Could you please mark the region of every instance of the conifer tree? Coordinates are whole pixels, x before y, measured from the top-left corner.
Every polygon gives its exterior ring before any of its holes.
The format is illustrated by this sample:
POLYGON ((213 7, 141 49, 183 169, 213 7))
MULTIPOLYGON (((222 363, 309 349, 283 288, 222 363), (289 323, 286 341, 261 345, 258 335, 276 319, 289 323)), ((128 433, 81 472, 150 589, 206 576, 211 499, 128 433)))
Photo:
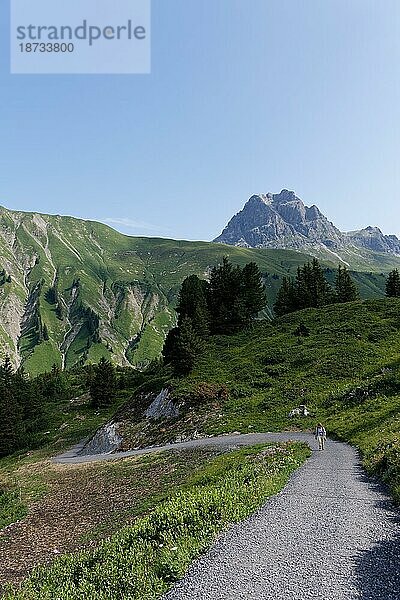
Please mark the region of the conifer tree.
POLYGON ((179 327, 175 327, 169 331, 166 337, 163 348, 162 353, 163 358, 165 364, 172 364, 174 360, 175 347, 179 336, 179 327))
POLYGON ((386 297, 400 297, 400 274, 398 269, 393 269, 389 274, 386 283, 386 297))
POLYGON ((332 289, 326 279, 324 271, 316 258, 311 263, 309 262, 298 268, 294 282, 287 278, 283 278, 282 285, 278 293, 276 302, 274 308, 277 315, 280 315, 310 307, 322 307, 334 301, 334 294, 332 289))
POLYGON ((185 317, 191 318, 192 325, 198 335, 202 338, 206 338, 209 334, 209 314, 206 297, 207 293, 208 283, 195 275, 188 277, 183 281, 179 296, 177 308, 176 310, 179 316, 178 323, 179 327, 185 317))
POLYGON ((13 384, 13 371, 10 359, 8 356, 0 368, 0 456, 6 456, 16 451, 20 446, 22 442, 24 429, 23 424, 23 414, 21 406, 16 396, 13 384))
POLYGON ((326 279, 324 272, 318 260, 314 258, 311 265, 311 294, 312 298, 311 303, 311 307, 321 307, 333 302, 334 298, 333 291, 326 279))
POLYGON ((112 403, 116 390, 116 374, 115 369, 111 362, 102 357, 99 362, 94 368, 94 375, 90 385, 91 405, 95 408, 105 407, 110 405, 112 403))
POLYGON ((295 292, 294 283, 292 279, 287 277, 283 277, 282 283, 280 288, 278 291, 277 297, 274 306, 274 311, 277 316, 281 316, 287 314, 296 310, 295 297, 295 292))
POLYGON ((163 351, 167 361, 172 365, 174 370, 177 375, 184 375, 189 373, 194 367, 196 357, 201 351, 203 347, 203 341, 198 335, 189 317, 184 317, 179 328, 173 330, 174 332, 167 343, 167 348, 163 351))
POLYGON ((250 321, 252 319, 267 306, 267 299, 264 285, 262 281, 262 275, 256 263, 252 262, 247 264, 246 264, 242 270, 241 285, 242 289, 241 294, 243 296, 245 312, 245 319, 250 321))
POLYGON ((359 293, 358 289, 356 285, 352 279, 348 270, 346 266, 339 265, 335 280, 335 300, 340 303, 350 302, 355 301, 359 299, 359 293))
POLYGON ((222 264, 212 270, 209 283, 207 299, 210 316, 212 333, 220 333, 227 334, 241 329, 266 306, 266 297, 260 271, 254 263, 250 263, 242 269, 229 262, 228 258, 224 257, 222 264))
POLYGON ((242 319, 243 308, 240 302, 241 274, 241 270, 239 266, 234 267, 229 261, 227 257, 224 257, 222 264, 212 269, 208 291, 208 304, 210 312, 212 333, 227 333, 235 331, 242 319))
POLYGON ((313 305, 312 282, 312 267, 309 261, 301 267, 298 267, 295 282, 295 299, 294 304, 295 310, 299 310, 313 305))
POLYGON ((13 377, 13 387, 15 394, 18 399, 23 412, 24 428, 24 433, 28 436, 25 442, 29 441, 29 437, 44 428, 46 424, 44 405, 47 398, 43 393, 37 378, 31 382, 25 372, 23 367, 20 367, 13 377))

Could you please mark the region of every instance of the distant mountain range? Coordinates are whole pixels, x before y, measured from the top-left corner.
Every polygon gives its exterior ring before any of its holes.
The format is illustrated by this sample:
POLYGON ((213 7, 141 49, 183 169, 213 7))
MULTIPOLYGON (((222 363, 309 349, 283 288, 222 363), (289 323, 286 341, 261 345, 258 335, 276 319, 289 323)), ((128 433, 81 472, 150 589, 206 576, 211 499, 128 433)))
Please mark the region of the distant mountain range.
MULTIPOLYGON (((175 303, 183 278, 193 273, 206 278, 212 267, 222 261, 224 254, 240 266, 254 260, 262 271, 271 307, 284 275, 293 275, 297 267, 309 259, 314 250, 313 244, 302 246, 302 242, 312 236, 316 240, 322 237, 328 254, 325 264, 333 269, 338 263, 337 252, 342 254, 342 234, 323 217, 316 208, 306 209, 296 202, 299 212, 287 202, 275 202, 272 197, 252 197, 245 211, 251 221, 246 229, 240 216, 225 239, 231 246, 206 242, 192 242, 126 236, 103 224, 69 217, 11 211, 0 207, 0 359, 9 353, 15 366, 22 364, 31 374, 51 370, 53 363, 66 368, 97 361, 104 356, 123 366, 132 365, 140 368, 159 356, 167 332, 176 322, 175 303), (269 249, 240 247, 260 244, 271 240, 269 249), (271 217, 271 228, 266 227, 265 208, 271 217), (289 249, 280 249, 283 234, 289 249)), ((358 251, 357 260, 362 266, 354 275, 363 297, 377 297, 383 294, 385 279, 379 272, 399 265, 400 261, 393 253, 377 254, 365 249, 364 256, 358 251)), ((291 198, 292 194, 284 192, 282 197, 291 198)))
POLYGON ((317 206, 308 207, 294 192, 284 189, 278 194, 264 194, 252 196, 241 211, 232 218, 220 236, 214 242, 249 248, 274 248, 299 250, 328 260, 341 261, 357 268, 376 267, 380 264, 384 269, 387 265, 387 257, 400 258, 400 241, 395 235, 384 235, 378 227, 368 227, 360 231, 342 232, 322 214, 317 206))

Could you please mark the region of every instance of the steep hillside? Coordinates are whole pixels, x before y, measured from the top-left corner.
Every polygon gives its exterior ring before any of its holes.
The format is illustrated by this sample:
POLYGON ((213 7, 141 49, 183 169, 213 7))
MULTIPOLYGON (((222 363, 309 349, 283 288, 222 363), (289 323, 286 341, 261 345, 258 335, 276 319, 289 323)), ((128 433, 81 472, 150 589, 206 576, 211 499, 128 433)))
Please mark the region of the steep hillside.
POLYGON ((252 196, 240 212, 231 219, 221 234, 215 241, 221 243, 250 248, 276 248, 295 249, 317 257, 325 261, 341 262, 356 270, 386 270, 400 265, 400 241, 395 235, 385 235, 376 227, 368 227, 360 231, 343 233, 323 215, 316 205, 308 207, 293 191, 283 190, 278 194, 262 194, 252 196))
MULTIPOLYGON (((294 272, 297 266, 307 260, 307 256, 294 251, 237 248, 202 242, 190 242, 125 236, 103 224, 66 217, 17 212, 0 208, 0 271, 5 272, 0 277, 0 354, 9 353, 15 365, 23 364, 29 372, 35 373, 51 369, 54 363, 67 368, 106 356, 118 364, 143 366, 159 355, 166 332, 175 322, 174 304, 182 279, 193 272, 206 278, 208 271, 227 254, 233 262, 241 264, 255 260, 264 274, 271 306, 283 275, 294 272)), ((381 296, 385 278, 379 274, 361 274, 357 276, 363 297, 381 296)))
POLYGON ((400 501, 400 299, 384 299, 330 306, 320 309, 309 309, 280 318, 274 323, 257 323, 252 330, 232 336, 212 336, 205 352, 200 356, 191 375, 180 379, 173 379, 166 369, 144 387, 142 396, 135 394, 127 410, 116 417, 125 436, 124 448, 180 440, 199 435, 212 435, 236 431, 241 433, 285 430, 293 428, 312 428, 318 420, 323 420, 330 432, 359 446, 363 452, 367 466, 375 472, 385 476, 400 501), (169 390, 170 398, 180 410, 180 417, 160 423, 142 420, 143 411, 161 388, 169 390), (289 412, 300 405, 307 405, 311 417, 289 417, 289 412))

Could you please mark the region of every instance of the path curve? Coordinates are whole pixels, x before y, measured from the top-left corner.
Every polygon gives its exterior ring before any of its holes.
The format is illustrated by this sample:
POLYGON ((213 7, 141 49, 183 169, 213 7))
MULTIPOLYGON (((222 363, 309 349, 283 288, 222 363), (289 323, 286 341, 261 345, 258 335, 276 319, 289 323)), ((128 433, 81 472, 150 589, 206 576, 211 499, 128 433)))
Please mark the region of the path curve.
POLYGON ((305 600, 319 598, 326 600, 400 600, 400 516, 383 487, 365 474, 357 451, 349 445, 328 440, 326 451, 317 451, 313 435, 304 433, 288 432, 257 434, 229 435, 112 454, 79 456, 82 444, 53 460, 58 463, 65 464, 120 459, 159 451, 209 446, 232 447, 268 442, 296 440, 308 443, 314 451, 307 463, 297 471, 283 491, 271 499, 250 518, 226 531, 206 554, 192 564, 183 580, 164 596, 164 600, 305 600))
MULTIPOLYGON (((253 516, 225 532, 208 552, 191 566, 183 580, 164 596, 164 600, 304 600, 320 598, 327 600, 400 600, 400 516, 384 489, 365 475, 357 451, 346 444, 329 441, 324 452, 314 451, 309 461, 297 471, 283 491, 271 499, 253 516)), ((277 439, 305 439, 303 435, 273 436, 277 439)), ((315 447, 312 438, 308 435, 308 441, 315 447)))
POLYGON ((208 437, 177 443, 173 443, 160 446, 154 446, 136 450, 103 454, 81 455, 80 453, 85 445, 86 441, 81 442, 66 452, 53 458, 53 462, 60 464, 81 464, 93 462, 114 460, 147 454, 157 452, 210 446, 223 447, 232 447, 244 445, 251 445, 268 442, 284 442, 290 440, 301 441, 307 443, 312 446, 315 442, 313 436, 310 434, 299 432, 287 432, 283 433, 274 433, 232 434, 215 437, 208 437))

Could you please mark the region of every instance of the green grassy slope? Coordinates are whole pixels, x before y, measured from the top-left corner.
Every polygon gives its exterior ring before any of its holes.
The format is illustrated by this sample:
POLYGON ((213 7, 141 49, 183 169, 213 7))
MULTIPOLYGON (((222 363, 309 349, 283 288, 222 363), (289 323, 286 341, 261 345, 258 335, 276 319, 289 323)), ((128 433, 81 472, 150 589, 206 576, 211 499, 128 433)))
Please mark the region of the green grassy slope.
MULTIPOLYGON (((166 332, 175 322, 174 304, 182 280, 191 273, 206 277, 210 269, 226 255, 234 262, 242 265, 255 260, 264 274, 271 307, 283 275, 293 274, 298 266, 308 260, 307 256, 294 251, 247 249, 202 242, 177 241, 154 238, 136 238, 125 236, 103 224, 66 217, 16 212, 0 208, 0 266, 12 279, 0 286, 0 354, 10 353, 16 365, 22 361, 26 369, 33 374, 50 369, 53 362, 66 367, 97 360, 102 356, 113 359, 117 364, 143 366, 159 355, 166 332)), ((354 274, 364 298, 381 296, 385 278, 378 272, 354 274)), ((335 267, 335 262, 327 262, 328 266, 335 267)))
MULTIPOLYGON (((172 379, 166 370, 153 387, 157 392, 161 387, 170 386, 181 409, 181 419, 147 430, 147 442, 157 443, 176 439, 177 435, 190 436, 194 430, 211 435, 235 431, 240 433, 314 427, 318 420, 324 421, 329 432, 360 447, 368 467, 384 476, 400 501, 400 299, 384 299, 330 306, 322 309, 309 309, 280 318, 273 324, 262 322, 256 324, 252 330, 233 336, 220 336, 211 338, 208 348, 199 358, 191 375, 181 379, 172 379), (308 405, 312 417, 289 419, 289 411, 302 404, 308 405), (300 338, 294 334, 301 321, 309 328, 310 336, 300 338)), ((144 431, 144 424, 125 424, 125 432, 136 445, 138 431, 144 431)))

